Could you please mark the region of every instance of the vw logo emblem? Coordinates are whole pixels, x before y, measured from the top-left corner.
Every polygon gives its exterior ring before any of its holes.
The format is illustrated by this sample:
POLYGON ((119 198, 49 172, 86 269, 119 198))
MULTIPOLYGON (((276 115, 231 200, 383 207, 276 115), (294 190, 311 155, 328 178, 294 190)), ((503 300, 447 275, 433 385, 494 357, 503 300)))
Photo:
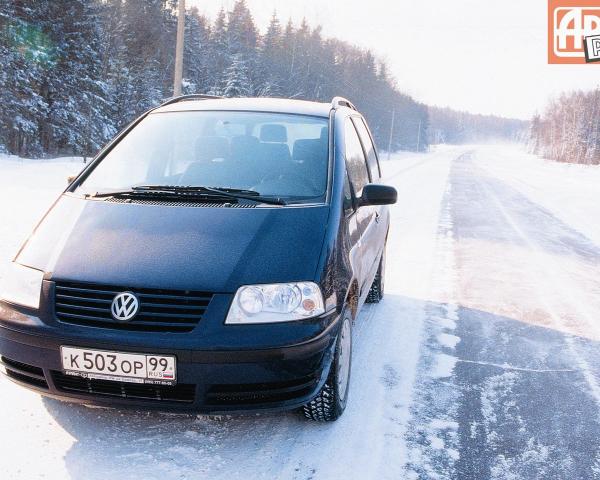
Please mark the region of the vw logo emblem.
POLYGON ((114 319, 118 321, 123 321, 123 322, 131 320, 137 313, 139 309, 139 302, 137 298, 133 293, 127 292, 123 292, 114 297, 111 307, 111 312, 114 319))

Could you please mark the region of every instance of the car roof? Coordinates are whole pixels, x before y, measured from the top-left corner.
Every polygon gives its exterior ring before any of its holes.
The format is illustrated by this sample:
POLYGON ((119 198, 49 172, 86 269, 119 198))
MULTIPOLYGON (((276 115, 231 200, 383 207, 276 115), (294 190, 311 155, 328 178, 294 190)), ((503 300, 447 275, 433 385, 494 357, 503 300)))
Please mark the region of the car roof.
POLYGON ((220 98, 216 99, 190 100, 184 100, 157 108, 151 113, 179 112, 180 111, 217 111, 221 110, 226 111, 245 111, 266 112, 298 114, 325 117, 328 117, 332 107, 331 103, 324 103, 292 99, 274 98, 220 98))

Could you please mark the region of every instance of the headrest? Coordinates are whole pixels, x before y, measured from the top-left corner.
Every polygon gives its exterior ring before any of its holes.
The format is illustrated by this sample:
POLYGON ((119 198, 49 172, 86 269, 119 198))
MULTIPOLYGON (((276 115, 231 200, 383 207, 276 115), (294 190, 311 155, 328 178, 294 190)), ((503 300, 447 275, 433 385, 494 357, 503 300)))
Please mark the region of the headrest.
POLYGON ((322 142, 318 139, 300 139, 294 142, 293 151, 293 160, 297 162, 316 161, 318 160, 320 155, 323 151, 322 142))
POLYGON ((233 159, 237 160, 250 158, 254 158, 258 153, 260 143, 257 137, 248 135, 242 135, 238 136, 231 137, 231 154, 233 159))
POLYGON ((248 135, 242 135, 238 136, 231 137, 231 147, 232 151, 235 150, 242 150, 248 148, 257 148, 259 144, 258 138, 248 135))
POLYGON ((284 125, 274 124, 266 124, 261 127, 260 134, 260 140, 263 142, 274 142, 283 143, 287 142, 287 130, 284 125))
POLYGON ((329 140, 328 139, 328 127, 322 127, 320 135, 320 140, 325 141, 329 140))
POLYGON ((220 158, 227 158, 229 154, 229 145, 227 140, 225 137, 209 136, 204 137, 199 137, 195 143, 195 148, 196 160, 201 161, 211 161, 220 158))

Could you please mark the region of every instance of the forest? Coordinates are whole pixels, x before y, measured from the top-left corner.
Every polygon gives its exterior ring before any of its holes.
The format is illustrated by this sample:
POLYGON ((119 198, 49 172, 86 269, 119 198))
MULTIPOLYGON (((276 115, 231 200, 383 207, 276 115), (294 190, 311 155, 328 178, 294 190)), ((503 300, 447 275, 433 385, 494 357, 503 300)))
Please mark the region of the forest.
POLYGON ((454 110, 449 108, 429 107, 429 114, 430 125, 429 132, 429 144, 436 144, 444 143, 453 144, 486 143, 502 141, 521 142, 526 139, 528 122, 516 119, 510 119, 498 116, 475 114, 467 112, 454 110))
POLYGON ((543 114, 536 116, 531 120, 529 145, 532 152, 541 156, 562 162, 599 165, 600 161, 600 88, 587 92, 579 91, 561 94, 557 99, 550 102, 543 114))
MULTIPOLYGON (((24 156, 91 155, 138 115, 172 95, 177 0, 3 0, 0 5, 0 148, 8 153, 24 156)), ((229 12, 222 10, 213 21, 201 15, 193 8, 186 10, 184 63, 184 93, 208 93, 226 96, 271 96, 326 101, 337 95, 350 98, 366 116, 379 145, 387 149, 393 112, 395 120, 391 146, 393 150, 427 150, 428 108, 397 89, 385 63, 372 53, 335 39, 324 38, 320 27, 310 27, 305 20, 296 26, 292 21, 283 23, 275 14, 264 34, 260 33, 244 0, 238 0, 229 12)))
MULTIPOLYGON (((177 0, 2 0, 0 7, 0 152, 29 157, 50 157, 62 155, 92 155, 141 113, 156 106, 172 95, 176 28, 177 0)), ((426 151, 432 143, 468 143, 485 141, 521 139, 526 122, 432 107, 416 101, 399 89, 386 64, 372 52, 337 39, 323 37, 321 27, 281 20, 275 13, 265 31, 260 33, 244 0, 237 0, 229 11, 222 9, 214 20, 203 16, 193 7, 186 11, 184 66, 184 93, 209 93, 228 97, 255 96, 284 97, 328 102, 337 94, 349 98, 367 118, 380 149, 426 151)))

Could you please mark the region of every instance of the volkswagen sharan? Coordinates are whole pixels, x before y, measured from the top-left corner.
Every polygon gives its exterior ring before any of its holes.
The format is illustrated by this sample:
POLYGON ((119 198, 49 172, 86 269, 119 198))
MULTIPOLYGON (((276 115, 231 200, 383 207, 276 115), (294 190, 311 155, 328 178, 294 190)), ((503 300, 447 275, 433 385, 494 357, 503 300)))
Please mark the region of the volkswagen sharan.
POLYGON ((299 409, 308 418, 321 421, 336 420, 345 409, 348 397, 352 352, 352 327, 364 302, 378 302, 384 293, 385 247, 390 224, 387 205, 396 203, 396 189, 382 184, 378 155, 366 121, 349 100, 337 97, 330 103, 260 98, 224 99, 201 95, 175 97, 141 116, 109 143, 60 195, 14 259, 0 289, 0 370, 13 381, 52 398, 94 405, 219 413, 236 411, 299 409))

